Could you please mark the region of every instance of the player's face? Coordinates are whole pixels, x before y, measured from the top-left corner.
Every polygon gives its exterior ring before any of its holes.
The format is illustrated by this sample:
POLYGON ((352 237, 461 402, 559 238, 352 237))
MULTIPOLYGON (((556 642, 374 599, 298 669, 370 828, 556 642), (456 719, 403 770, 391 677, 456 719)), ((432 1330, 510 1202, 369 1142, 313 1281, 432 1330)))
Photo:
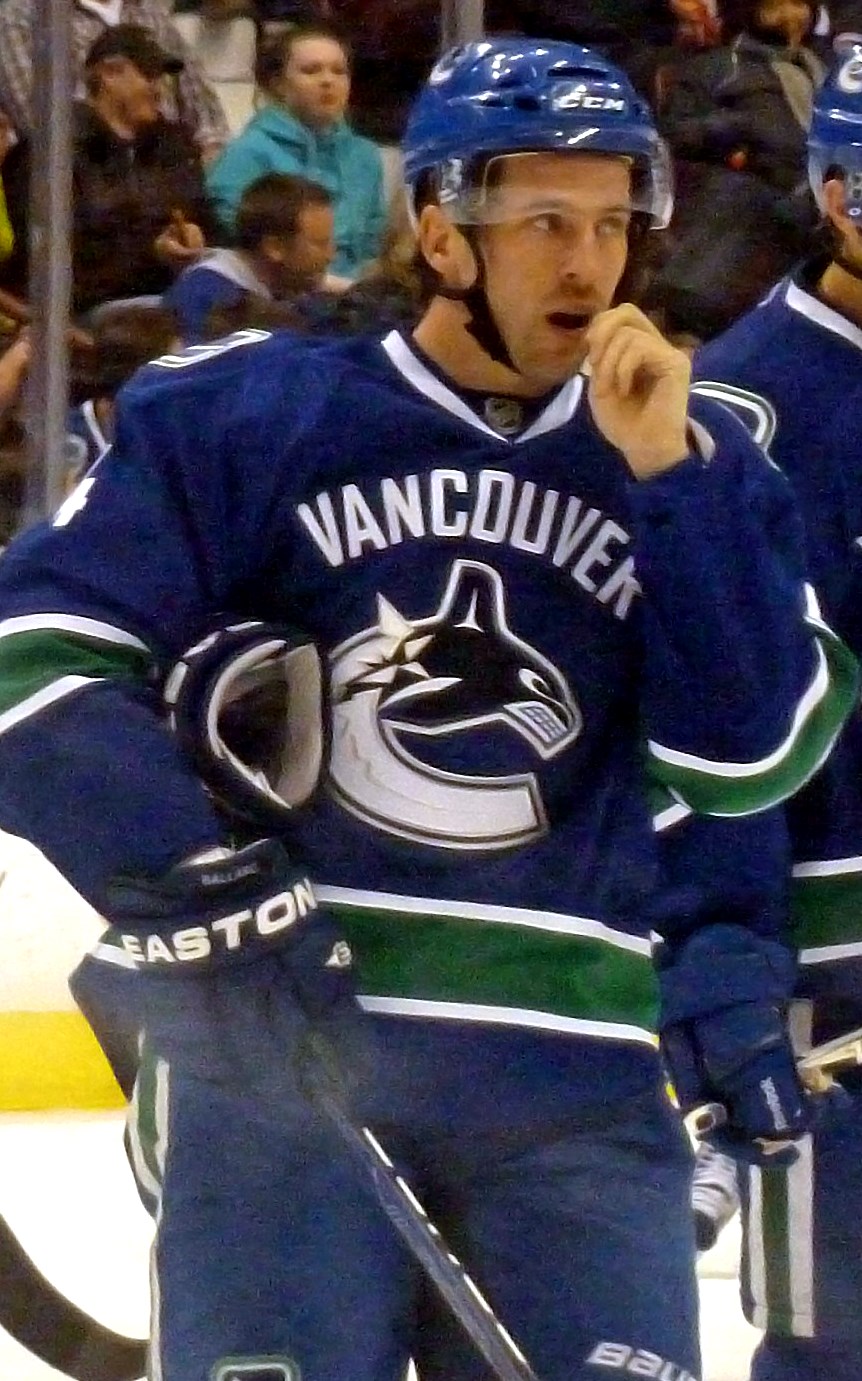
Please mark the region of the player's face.
POLYGON ((299 120, 313 127, 325 127, 343 119, 350 93, 350 78, 347 54, 338 42, 325 36, 310 36, 294 41, 291 45, 277 88, 279 98, 299 120))
POLYGON ((577 371, 585 354, 585 329, 592 317, 610 305, 627 260, 631 209, 629 165, 620 157, 549 154, 507 161, 495 198, 505 209, 505 219, 482 227, 478 235, 485 266, 486 292, 496 323, 519 374, 538 390, 549 389, 577 371))

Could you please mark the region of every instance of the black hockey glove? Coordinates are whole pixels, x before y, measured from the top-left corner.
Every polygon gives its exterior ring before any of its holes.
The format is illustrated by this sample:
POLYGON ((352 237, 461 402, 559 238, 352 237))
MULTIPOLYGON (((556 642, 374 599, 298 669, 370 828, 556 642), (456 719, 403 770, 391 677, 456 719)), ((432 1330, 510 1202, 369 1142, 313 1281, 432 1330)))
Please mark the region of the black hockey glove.
POLYGON ((663 1055, 683 1113, 712 1104, 711 1123, 703 1129, 714 1146, 737 1159, 760 1165, 790 1164, 799 1155, 793 1143, 811 1129, 815 1102, 799 1078, 783 1014, 793 990, 796 966, 792 954, 778 942, 764 939, 736 925, 714 925, 693 934, 678 950, 662 944, 656 954, 662 1005, 660 1028, 663 1055))
POLYGON ((371 1055, 369 1024, 356 1001, 351 951, 329 912, 319 906, 308 878, 291 862, 281 843, 265 839, 230 854, 186 862, 156 880, 126 878, 116 881, 109 892, 113 925, 110 938, 135 965, 141 997, 141 1022, 146 1043, 158 1055, 184 1069, 248 1095, 276 1101, 312 1077, 304 1066, 326 1054, 345 1095, 356 1091, 356 1081, 367 1075, 371 1055))

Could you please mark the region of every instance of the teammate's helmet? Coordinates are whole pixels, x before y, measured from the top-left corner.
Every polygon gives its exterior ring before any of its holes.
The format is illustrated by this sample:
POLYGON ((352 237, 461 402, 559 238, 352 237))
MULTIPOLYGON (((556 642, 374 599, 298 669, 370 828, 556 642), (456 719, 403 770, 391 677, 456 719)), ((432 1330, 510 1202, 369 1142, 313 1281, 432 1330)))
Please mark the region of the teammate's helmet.
POLYGON ((850 216, 857 220, 862 219, 862 44, 856 42, 842 49, 833 68, 816 95, 808 138, 809 180, 818 207, 824 213, 823 184, 831 176, 843 177, 846 208, 850 216))
POLYGON ((649 107, 634 89, 626 74, 596 51, 563 42, 501 38, 488 38, 452 49, 437 61, 409 116, 403 142, 405 179, 413 194, 423 173, 435 175, 437 198, 458 224, 498 220, 485 171, 496 156, 551 151, 588 152, 626 156, 633 160, 633 209, 647 214, 652 225, 660 229, 668 223, 673 205, 669 155, 655 128, 649 107))

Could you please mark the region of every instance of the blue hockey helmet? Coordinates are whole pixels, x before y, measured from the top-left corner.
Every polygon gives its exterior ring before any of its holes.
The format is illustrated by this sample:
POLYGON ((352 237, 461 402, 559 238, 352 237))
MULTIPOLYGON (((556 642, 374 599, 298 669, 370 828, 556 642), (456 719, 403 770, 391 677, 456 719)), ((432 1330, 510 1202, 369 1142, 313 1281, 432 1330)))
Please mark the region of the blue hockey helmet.
POLYGON ((439 59, 410 111, 403 140, 404 174, 413 200, 417 182, 423 174, 434 173, 438 199, 457 223, 476 223, 497 219, 479 171, 497 156, 551 151, 596 153, 631 158, 633 166, 633 210, 645 212, 654 228, 666 227, 673 207, 669 152, 656 130, 647 102, 636 92, 626 74, 597 51, 564 42, 507 37, 486 39, 453 48, 439 59))
POLYGON ((808 160, 809 182, 819 208, 824 213, 823 184, 831 176, 843 177, 846 210, 855 220, 862 220, 862 43, 857 41, 840 48, 834 66, 816 95, 808 139, 808 160))

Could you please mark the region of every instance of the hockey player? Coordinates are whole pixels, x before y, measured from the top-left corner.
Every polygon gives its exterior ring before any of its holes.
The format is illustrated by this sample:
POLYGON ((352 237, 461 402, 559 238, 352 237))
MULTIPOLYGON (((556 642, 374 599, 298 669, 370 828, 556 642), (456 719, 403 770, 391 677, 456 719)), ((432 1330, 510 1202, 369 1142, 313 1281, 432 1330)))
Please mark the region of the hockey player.
MULTIPOLYGON (((809 139, 811 186, 829 232, 830 249, 779 284, 765 302, 700 352, 695 365, 699 391, 727 402, 746 417, 795 488, 806 527, 810 568, 823 600, 825 615, 852 649, 862 650, 862 469, 857 441, 862 389, 862 45, 843 49, 816 101, 809 139)), ((862 1132, 862 1076, 857 1072, 841 1076, 849 1095, 839 1115, 818 1124, 792 1168, 752 1169, 743 1182, 744 1244, 743 1305, 749 1320, 766 1331, 751 1368, 756 1381, 850 1381, 862 1375, 862 1181, 858 1145, 862 1132)), ((862 1023, 862 724, 855 714, 822 772, 787 808, 794 854, 794 914, 800 961, 798 1020, 802 1042, 826 1040, 862 1023)))
MULTIPOLYGON (((646 109, 624 76, 596 54, 563 43, 490 39, 449 52, 433 70, 407 125, 405 160, 429 302, 414 336, 311 343, 250 332, 156 362, 121 393, 113 447, 48 526, 20 537, 0 563, 0 825, 35 842, 112 924, 101 958, 129 968, 141 997, 144 1045, 128 1136, 139 1186, 156 1213, 151 1378, 176 1381, 400 1381, 411 1353, 424 1381, 487 1381, 488 1371, 421 1279, 328 1125, 307 1101, 309 1026, 323 1029, 360 1114, 380 1133, 544 1381, 596 1381, 612 1372, 692 1381, 699 1373, 688 1141, 663 1089, 649 935, 657 861, 642 765, 692 807, 725 812, 728 850, 748 835, 745 816, 795 791, 826 753, 855 694, 855 666, 806 600, 788 486, 726 409, 689 396, 689 361, 617 295, 631 244, 669 214, 665 155, 646 109), (305 690, 310 726, 279 749, 287 775, 298 752, 300 784, 245 778, 266 799, 272 837, 233 834, 197 775, 194 726, 231 781, 242 762, 218 740, 219 705, 290 642, 260 629, 296 623, 327 660, 325 788, 303 805, 321 749, 312 728, 313 676, 305 690), (166 687, 177 735, 159 718, 160 681, 190 644, 166 687)), ((684 929, 665 931, 666 1035, 708 1074, 740 1141, 768 1151, 805 1131, 809 1116, 779 1012, 795 978, 771 889, 773 842, 767 822, 757 865, 737 869, 684 929)))

